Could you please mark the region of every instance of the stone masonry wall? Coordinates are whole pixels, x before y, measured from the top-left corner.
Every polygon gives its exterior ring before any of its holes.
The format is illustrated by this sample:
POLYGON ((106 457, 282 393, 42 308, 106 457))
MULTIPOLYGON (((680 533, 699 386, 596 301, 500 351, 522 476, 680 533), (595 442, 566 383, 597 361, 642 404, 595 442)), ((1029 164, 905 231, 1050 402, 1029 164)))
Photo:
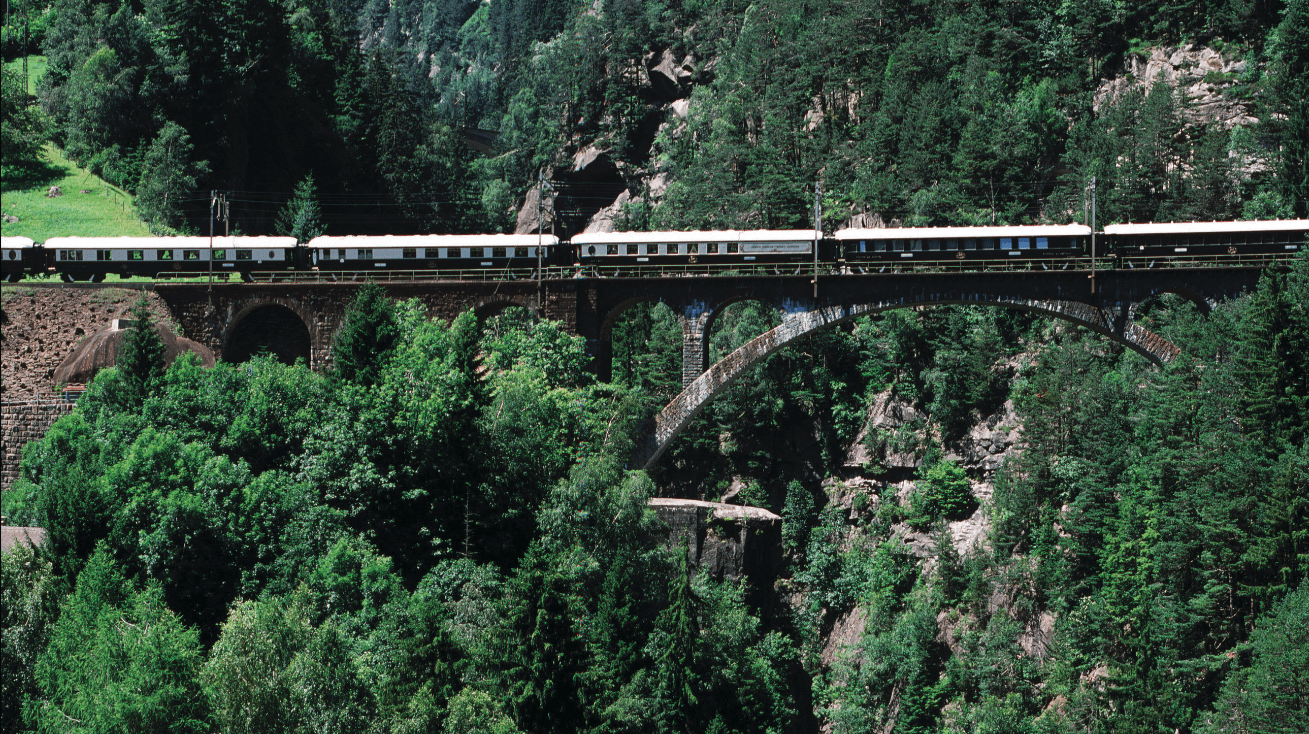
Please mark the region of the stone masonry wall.
POLYGON ((27 443, 40 439, 56 420, 73 409, 75 404, 71 402, 30 402, 0 405, 0 451, 3 455, 3 462, 0 468, 0 491, 7 491, 17 478, 22 449, 27 443))

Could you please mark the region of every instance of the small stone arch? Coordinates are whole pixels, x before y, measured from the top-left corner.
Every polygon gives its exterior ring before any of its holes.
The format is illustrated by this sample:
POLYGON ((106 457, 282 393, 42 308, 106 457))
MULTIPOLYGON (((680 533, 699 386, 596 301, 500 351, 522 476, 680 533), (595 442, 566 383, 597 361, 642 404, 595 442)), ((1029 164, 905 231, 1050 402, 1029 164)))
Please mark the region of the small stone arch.
POLYGON ((223 361, 244 363, 261 351, 270 351, 281 363, 290 364, 302 357, 310 367, 315 366, 315 342, 312 321, 306 319, 300 304, 290 299, 260 299, 234 309, 234 315, 228 321, 221 338, 223 361))
POLYGON ((479 325, 483 324, 489 319, 499 315, 509 308, 520 307, 526 310, 535 321, 540 319, 539 310, 534 303, 510 298, 491 298, 473 304, 472 309, 479 325))
POLYGON ((796 339, 854 318, 895 309, 927 305, 990 305, 1042 313, 1072 322, 1114 339, 1158 364, 1170 361, 1180 352, 1174 345, 1134 323, 1126 322, 1119 331, 1101 308, 1075 301, 1047 301, 974 293, 970 294, 925 294, 920 297, 847 305, 837 305, 805 311, 791 310, 781 325, 747 343, 706 370, 687 385, 684 390, 658 414, 638 447, 637 463, 645 469, 651 468, 690 421, 712 400, 749 369, 796 339))

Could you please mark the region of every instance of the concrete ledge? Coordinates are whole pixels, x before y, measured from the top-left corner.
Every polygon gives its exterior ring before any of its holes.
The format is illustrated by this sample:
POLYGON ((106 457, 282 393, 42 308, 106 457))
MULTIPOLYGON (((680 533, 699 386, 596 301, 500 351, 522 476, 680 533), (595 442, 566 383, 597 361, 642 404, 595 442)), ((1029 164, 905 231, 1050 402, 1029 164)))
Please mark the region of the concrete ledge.
POLYGON ((712 510, 712 518, 722 520, 760 520, 769 522, 780 521, 780 516, 768 510, 763 508, 697 500, 669 498, 651 498, 647 504, 657 510, 661 508, 691 508, 712 510))

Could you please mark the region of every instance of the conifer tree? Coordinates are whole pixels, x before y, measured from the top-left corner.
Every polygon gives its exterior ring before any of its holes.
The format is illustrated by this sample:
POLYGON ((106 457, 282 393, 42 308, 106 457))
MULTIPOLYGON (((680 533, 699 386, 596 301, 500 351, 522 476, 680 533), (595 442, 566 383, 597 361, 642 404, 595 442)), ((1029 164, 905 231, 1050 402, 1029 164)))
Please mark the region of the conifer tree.
POLYGON ((680 562, 676 575, 670 582, 670 605, 661 616, 667 628, 667 643, 657 662, 659 678, 660 695, 663 705, 663 714, 669 731, 691 731, 692 713, 697 701, 694 691, 695 673, 694 669, 695 645, 698 631, 691 580, 691 571, 684 548, 679 554, 680 562))
POLYGON ((382 371, 394 351, 400 335, 394 302, 389 299, 380 285, 371 282, 361 288, 347 311, 344 321, 336 337, 332 353, 335 372, 342 379, 370 387, 380 380, 382 371))
POLYGON ((321 219, 321 213, 318 201, 312 171, 297 185, 293 196, 279 213, 276 224, 276 230, 281 235, 295 237, 298 243, 304 243, 323 234, 326 228, 321 219))
POLYGON ((117 356, 117 365, 125 399, 129 406, 140 406, 162 381, 165 367, 165 347, 154 327, 153 319, 147 298, 142 294, 133 305, 131 312, 133 324, 126 334, 117 356))

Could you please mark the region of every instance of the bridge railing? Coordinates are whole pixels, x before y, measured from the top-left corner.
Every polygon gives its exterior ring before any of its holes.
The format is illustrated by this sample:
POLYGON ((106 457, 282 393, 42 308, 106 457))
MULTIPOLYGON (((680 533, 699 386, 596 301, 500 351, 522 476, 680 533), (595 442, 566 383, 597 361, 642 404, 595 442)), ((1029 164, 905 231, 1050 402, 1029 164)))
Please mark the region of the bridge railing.
MULTIPOLYGON (((1035 272, 1059 270, 1090 271, 1093 260, 1088 257, 1049 259, 1026 257, 1006 259, 922 260, 851 262, 819 262, 817 272, 820 277, 869 274, 995 272, 1035 272)), ((549 266, 540 271, 541 279, 706 277, 721 276, 750 277, 813 276, 813 263, 789 264, 645 264, 613 265, 549 266)), ((276 283, 467 281, 533 281, 539 275, 535 268, 466 269, 323 271, 256 271, 249 274, 253 282, 276 283)), ((1290 262, 1294 252, 1265 254, 1211 255, 1160 258, 1140 257, 1123 258, 1101 257, 1094 261, 1097 270, 1216 267, 1266 267, 1290 262)))

